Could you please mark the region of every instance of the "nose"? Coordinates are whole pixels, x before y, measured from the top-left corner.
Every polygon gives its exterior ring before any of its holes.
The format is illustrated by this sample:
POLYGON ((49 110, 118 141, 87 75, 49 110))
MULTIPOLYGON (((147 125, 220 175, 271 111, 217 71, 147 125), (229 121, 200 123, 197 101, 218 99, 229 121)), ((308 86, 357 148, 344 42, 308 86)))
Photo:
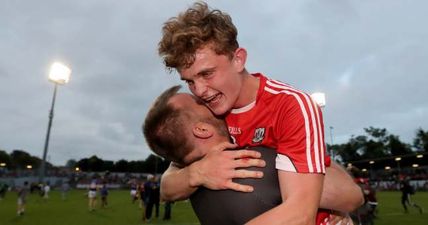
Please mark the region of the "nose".
POLYGON ((204 95, 207 91, 207 86, 205 82, 203 82, 196 80, 198 81, 195 81, 193 90, 192 91, 193 94, 198 97, 203 97, 204 95))

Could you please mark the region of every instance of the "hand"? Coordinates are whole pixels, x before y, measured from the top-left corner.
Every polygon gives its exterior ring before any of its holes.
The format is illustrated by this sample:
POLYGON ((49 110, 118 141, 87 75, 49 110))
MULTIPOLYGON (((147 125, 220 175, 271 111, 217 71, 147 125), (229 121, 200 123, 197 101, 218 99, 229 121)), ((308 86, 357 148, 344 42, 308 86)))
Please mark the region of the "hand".
POLYGON ((227 142, 223 142, 212 149, 200 160, 190 165, 190 185, 194 187, 197 186, 203 186, 209 189, 215 190, 228 189, 244 192, 253 192, 253 186, 239 184, 232 181, 233 178, 259 178, 263 177, 263 173, 259 171, 253 171, 242 169, 243 168, 254 166, 261 167, 265 167, 265 161, 260 159, 261 155, 259 152, 250 150, 241 150, 227 151, 224 149, 232 149, 238 146, 227 142))

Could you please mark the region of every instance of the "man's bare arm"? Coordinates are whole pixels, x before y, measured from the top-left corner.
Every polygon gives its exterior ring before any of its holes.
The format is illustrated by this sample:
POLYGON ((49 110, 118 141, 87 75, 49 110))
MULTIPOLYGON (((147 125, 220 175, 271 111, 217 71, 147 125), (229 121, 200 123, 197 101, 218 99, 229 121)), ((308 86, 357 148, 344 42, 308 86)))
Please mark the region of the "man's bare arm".
POLYGON ((236 168, 242 168, 254 166, 265 167, 265 162, 260 159, 261 155, 259 152, 248 150, 225 151, 224 149, 236 146, 227 142, 225 142, 218 145, 200 160, 195 162, 188 166, 183 168, 174 167, 170 166, 163 176, 161 184, 161 197, 163 200, 174 201, 188 198, 199 186, 203 186, 209 189, 216 190, 229 189, 244 192, 249 192, 253 191, 253 187, 236 183, 231 180, 234 178, 261 178, 264 174, 259 171, 253 171, 236 168))
POLYGON ((255 218, 248 222, 247 225, 256 225, 258 224, 263 225, 267 224, 272 225, 278 225, 282 224, 291 225, 314 225, 321 195, 321 192, 323 184, 324 174, 308 174, 289 172, 278 170, 278 175, 282 197, 284 201, 278 206, 255 218))
POLYGON ((189 185, 189 182, 183 182, 189 179, 189 167, 180 168, 174 163, 172 162, 166 171, 163 173, 160 186, 160 194, 161 200, 168 201, 174 201, 187 199, 193 192, 197 190, 197 187, 193 187, 189 185), (175 177, 179 178, 181 179, 175 179, 175 177))
POLYGON ((330 209, 342 212, 351 212, 361 206, 364 202, 364 197, 360 187, 354 182, 352 178, 345 170, 342 166, 334 162, 332 162, 331 166, 326 168, 326 172, 320 205, 320 208, 330 209))

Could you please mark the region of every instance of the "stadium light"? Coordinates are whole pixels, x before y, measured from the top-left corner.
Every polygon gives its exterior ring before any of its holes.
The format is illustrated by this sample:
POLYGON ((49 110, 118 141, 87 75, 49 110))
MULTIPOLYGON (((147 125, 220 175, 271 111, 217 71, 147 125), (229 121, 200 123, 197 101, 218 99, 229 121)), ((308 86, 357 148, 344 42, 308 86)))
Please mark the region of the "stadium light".
POLYGON ((45 174, 46 160, 49 142, 51 126, 52 126, 52 121, 54 114, 54 108, 56 96, 57 88, 58 85, 62 85, 68 83, 70 79, 71 71, 71 69, 63 64, 58 62, 54 62, 51 66, 49 74, 49 81, 53 82, 55 84, 51 107, 49 114, 49 119, 47 131, 45 141, 42 161, 39 176, 39 182, 43 182, 45 174))
POLYGON ((62 85, 68 83, 70 78, 71 73, 71 69, 63 64, 59 62, 56 62, 51 65, 49 76, 49 80, 55 83, 55 84, 59 84, 62 85))
POLYGON ((390 166, 386 166, 385 169, 386 170, 390 170, 392 168, 390 166))
POLYGON ((32 165, 27 165, 26 168, 28 169, 32 169, 32 165))
POLYGON ((401 159, 401 157, 397 157, 396 156, 395 161, 400 161, 401 159))
POLYGON ((419 158, 423 158, 423 155, 421 154, 419 154, 415 157, 419 158))
POLYGON ((81 168, 77 167, 75 169, 76 172, 80 171, 80 169, 81 168))
POLYGON ((0 163, 0 167, 6 167, 6 163, 0 163))
POLYGON ((364 168, 363 167, 362 172, 367 172, 367 170, 368 169, 364 168))
POLYGON ((372 160, 373 161, 369 161, 369 164, 373 164, 376 163, 372 160))
POLYGON ((417 164, 413 164, 412 167, 415 168, 419 167, 419 165, 417 164))

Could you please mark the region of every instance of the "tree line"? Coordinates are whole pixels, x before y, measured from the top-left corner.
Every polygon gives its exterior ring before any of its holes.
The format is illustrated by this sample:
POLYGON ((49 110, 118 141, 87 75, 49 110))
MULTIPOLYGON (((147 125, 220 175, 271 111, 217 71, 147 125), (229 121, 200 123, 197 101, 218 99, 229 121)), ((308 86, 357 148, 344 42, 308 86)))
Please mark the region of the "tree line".
MULTIPOLYGON (((399 136, 391 134, 384 128, 378 128, 371 127, 364 128, 365 134, 351 137, 348 142, 340 144, 330 145, 326 145, 330 153, 334 153, 343 162, 348 162, 378 158, 403 155, 419 152, 428 152, 428 132, 421 128, 417 129, 415 138, 413 139, 413 143, 405 143, 400 140, 399 136)), ((78 167, 81 171, 86 171, 99 172, 103 171, 120 172, 159 173, 165 170, 168 166, 169 162, 152 154, 144 160, 128 161, 123 159, 115 162, 108 160, 104 160, 95 155, 88 158, 77 160, 72 159, 68 160, 65 166, 71 169, 78 167)), ((33 169, 38 169, 41 164, 41 159, 31 155, 23 150, 13 150, 9 155, 5 150, 0 150, 0 168, 6 168, 10 170, 23 170, 27 169, 27 165, 31 165, 33 169)), ((47 169, 55 168, 52 164, 47 163, 47 169)))
POLYGON ((405 155, 420 152, 428 152, 428 131, 425 131, 421 128, 417 129, 415 138, 413 139, 413 143, 405 143, 400 140, 399 136, 391 134, 384 128, 378 128, 371 127, 367 128, 364 128, 365 134, 351 137, 348 142, 342 144, 328 145, 327 148, 339 156, 343 162, 348 162, 388 157, 405 155))
MULTIPOLYGON (((79 171, 92 172, 102 172, 106 171, 115 172, 148 173, 159 173, 163 171, 168 167, 170 162, 152 154, 144 160, 138 160, 128 161, 123 159, 116 161, 104 160, 95 155, 88 158, 83 158, 79 160, 69 159, 66 164, 65 167, 72 171, 79 169, 79 171)), ((13 150, 9 155, 5 150, 0 150, 0 170, 2 167, 11 170, 29 170, 28 166, 31 165, 31 170, 39 170, 42 159, 31 155, 23 150, 13 150)), ((59 168, 46 161, 46 168, 50 170, 59 168)))

